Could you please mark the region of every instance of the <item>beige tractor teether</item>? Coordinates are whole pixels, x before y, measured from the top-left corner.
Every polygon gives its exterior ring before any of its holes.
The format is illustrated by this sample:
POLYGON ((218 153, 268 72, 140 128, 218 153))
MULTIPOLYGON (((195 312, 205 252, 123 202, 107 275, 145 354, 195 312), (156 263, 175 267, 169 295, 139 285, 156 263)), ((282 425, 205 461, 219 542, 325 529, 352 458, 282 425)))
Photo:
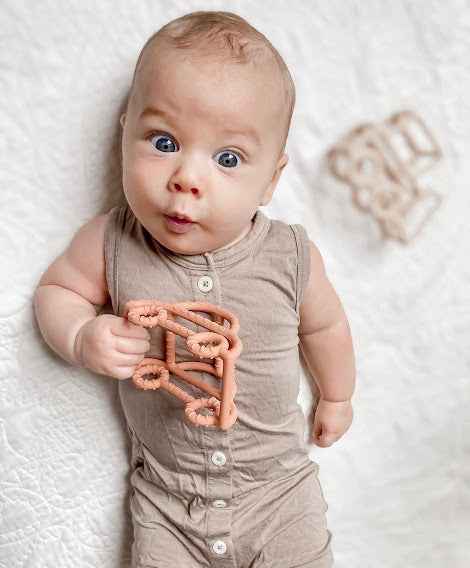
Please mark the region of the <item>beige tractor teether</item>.
POLYGON ((442 196, 432 189, 422 187, 417 178, 437 163, 443 156, 439 145, 422 119, 413 111, 403 111, 395 114, 384 122, 361 124, 340 139, 328 154, 330 169, 334 176, 351 186, 354 203, 362 210, 371 214, 378 220, 385 236, 407 243, 416 236, 442 201, 442 196))

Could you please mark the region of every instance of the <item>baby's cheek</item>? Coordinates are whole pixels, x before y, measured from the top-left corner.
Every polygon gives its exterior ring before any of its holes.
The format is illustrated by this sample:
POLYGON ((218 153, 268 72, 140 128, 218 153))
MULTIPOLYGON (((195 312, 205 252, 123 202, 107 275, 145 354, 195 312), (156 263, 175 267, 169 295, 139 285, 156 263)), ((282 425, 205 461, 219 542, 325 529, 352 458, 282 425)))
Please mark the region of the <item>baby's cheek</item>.
POLYGON ((152 171, 145 162, 141 160, 134 163, 132 167, 127 170, 124 174, 124 180, 128 185, 128 189, 138 194, 144 195, 151 192, 157 178, 155 174, 152 176, 152 171))

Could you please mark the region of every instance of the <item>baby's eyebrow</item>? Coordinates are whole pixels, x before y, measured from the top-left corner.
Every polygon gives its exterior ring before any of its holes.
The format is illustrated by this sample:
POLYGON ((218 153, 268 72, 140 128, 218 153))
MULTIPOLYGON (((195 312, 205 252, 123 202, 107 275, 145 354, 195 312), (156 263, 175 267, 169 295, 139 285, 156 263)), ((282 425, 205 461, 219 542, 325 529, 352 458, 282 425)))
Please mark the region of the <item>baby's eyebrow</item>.
POLYGON ((163 111, 157 108, 152 107, 148 107, 141 112, 139 118, 142 119, 148 116, 150 116, 167 117, 167 114, 163 111))
POLYGON ((147 117, 151 117, 152 116, 163 119, 165 123, 170 127, 175 128, 176 126, 176 122, 172 115, 165 111, 155 107, 147 107, 140 113, 139 118, 141 121, 147 117))
POLYGON ((260 149, 261 149, 260 139, 256 130, 248 127, 249 128, 238 129, 224 128, 223 133, 228 136, 233 137, 240 136, 251 139, 254 144, 260 149))
MULTIPOLYGON (((256 145, 258 149, 261 149, 261 145, 259 136, 256 130, 250 127, 238 128, 233 128, 225 127, 222 132, 224 136, 234 137, 239 136, 243 137, 248 138, 256 145)), ((140 113, 139 118, 142 119, 146 118, 148 116, 152 116, 161 117, 170 120, 171 118, 169 114, 164 111, 160 109, 153 107, 147 107, 140 113)))

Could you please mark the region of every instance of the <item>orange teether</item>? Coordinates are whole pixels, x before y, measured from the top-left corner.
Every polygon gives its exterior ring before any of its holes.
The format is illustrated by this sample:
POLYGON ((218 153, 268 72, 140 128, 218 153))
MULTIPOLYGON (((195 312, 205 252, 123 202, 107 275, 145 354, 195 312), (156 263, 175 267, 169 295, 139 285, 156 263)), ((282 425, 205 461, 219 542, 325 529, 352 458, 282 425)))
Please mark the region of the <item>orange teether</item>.
POLYGON ((235 361, 242 350, 242 341, 238 338, 239 324, 234 315, 218 306, 212 304, 199 302, 185 302, 171 303, 149 300, 127 302, 123 315, 134 324, 144 327, 160 326, 166 330, 165 344, 166 352, 165 360, 146 358, 137 366, 132 379, 136 387, 148 390, 164 389, 186 403, 185 414, 188 420, 195 424, 204 426, 215 425, 224 430, 230 427, 237 419, 237 411, 234 401, 236 386, 234 375, 235 361), (188 351, 200 357, 201 361, 193 361, 175 362, 175 335, 185 338, 188 351), (170 381, 170 372, 211 396, 197 399, 178 387, 170 381), (221 379, 221 390, 207 384, 193 375, 190 371, 205 371, 221 379), (193 323, 208 331, 196 332, 175 321, 176 317, 193 323), (201 312, 216 317, 214 321, 195 312, 201 312), (212 414, 198 413, 199 409, 208 409, 212 414), (212 363, 203 362, 202 359, 212 359, 212 363), (154 375, 153 379, 147 379, 144 375, 154 375))

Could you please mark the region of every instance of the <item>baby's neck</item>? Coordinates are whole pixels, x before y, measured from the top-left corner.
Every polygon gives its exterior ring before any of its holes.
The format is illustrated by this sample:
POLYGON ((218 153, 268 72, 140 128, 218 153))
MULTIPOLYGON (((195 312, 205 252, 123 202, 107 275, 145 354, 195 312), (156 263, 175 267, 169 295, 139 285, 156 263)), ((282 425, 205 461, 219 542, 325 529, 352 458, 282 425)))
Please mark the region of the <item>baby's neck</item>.
POLYGON ((217 249, 210 251, 212 253, 219 252, 217 251, 223 250, 232 246, 240 241, 246 236, 248 235, 251 230, 253 226, 253 219, 246 228, 237 238, 225 245, 217 249))

